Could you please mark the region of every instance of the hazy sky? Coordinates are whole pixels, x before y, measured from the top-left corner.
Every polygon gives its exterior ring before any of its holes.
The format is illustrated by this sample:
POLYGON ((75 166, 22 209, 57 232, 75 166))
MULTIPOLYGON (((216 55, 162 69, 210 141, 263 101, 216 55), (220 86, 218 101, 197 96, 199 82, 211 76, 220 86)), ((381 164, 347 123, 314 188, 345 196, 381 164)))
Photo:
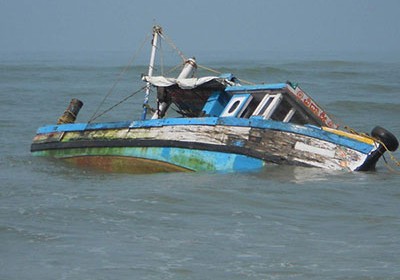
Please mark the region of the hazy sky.
POLYGON ((0 51, 126 51, 135 50, 151 30, 154 21, 162 25, 165 31, 182 49, 191 51, 202 50, 214 51, 228 49, 239 51, 265 50, 288 51, 359 51, 400 52, 400 0, 246 0, 240 1, 204 0, 200 1, 184 0, 171 1, 161 0, 0 0, 0 51))

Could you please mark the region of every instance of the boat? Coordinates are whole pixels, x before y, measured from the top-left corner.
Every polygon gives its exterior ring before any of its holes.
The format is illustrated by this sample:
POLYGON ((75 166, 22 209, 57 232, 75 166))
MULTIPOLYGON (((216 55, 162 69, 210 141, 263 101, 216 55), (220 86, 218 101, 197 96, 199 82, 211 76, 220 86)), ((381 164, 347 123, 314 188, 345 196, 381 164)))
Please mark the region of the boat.
POLYGON ((42 156, 60 159, 80 166, 115 172, 147 173, 196 171, 219 172, 252 171, 260 170, 270 165, 289 165, 348 171, 368 171, 375 170, 377 161, 388 151, 395 151, 399 144, 397 138, 389 131, 379 126, 374 127, 370 135, 341 128, 333 119, 312 97, 296 84, 288 81, 270 84, 246 84, 231 74, 196 77, 197 61, 193 58, 185 58, 180 73, 177 78, 153 75, 155 57, 158 46, 158 41, 165 38, 162 28, 157 25, 152 28, 151 52, 148 73, 142 77, 144 85, 140 92, 144 92, 144 103, 137 109, 142 111, 140 119, 117 122, 94 122, 76 123, 76 117, 83 104, 79 99, 73 99, 56 124, 42 126, 38 129, 31 145, 31 153, 35 156, 42 156), (178 116, 168 117, 172 105, 177 108, 178 116), (157 96, 155 103, 151 106, 149 97, 152 92, 157 96))

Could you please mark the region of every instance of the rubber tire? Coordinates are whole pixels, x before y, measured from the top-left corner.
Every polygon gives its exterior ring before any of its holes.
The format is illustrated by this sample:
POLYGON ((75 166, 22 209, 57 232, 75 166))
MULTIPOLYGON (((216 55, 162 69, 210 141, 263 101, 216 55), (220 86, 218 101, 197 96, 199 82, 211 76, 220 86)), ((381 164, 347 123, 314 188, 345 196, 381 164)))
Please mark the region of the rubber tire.
POLYGON ((382 127, 378 126, 376 126, 371 132, 371 134, 373 137, 378 139, 383 142, 388 150, 392 152, 396 151, 399 146, 399 143, 396 137, 390 132, 382 127))

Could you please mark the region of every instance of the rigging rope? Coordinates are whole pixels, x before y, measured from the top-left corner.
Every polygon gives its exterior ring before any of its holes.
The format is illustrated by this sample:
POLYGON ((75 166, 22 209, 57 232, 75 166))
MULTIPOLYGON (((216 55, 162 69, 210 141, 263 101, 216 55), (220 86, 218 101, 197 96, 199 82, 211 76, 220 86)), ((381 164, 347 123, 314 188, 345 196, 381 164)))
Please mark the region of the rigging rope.
POLYGON ((102 112, 103 113, 98 114, 96 117, 92 118, 92 121, 98 118, 107 113, 124 102, 138 93, 142 91, 147 87, 145 86, 136 91, 131 94, 115 104, 102 112))
POLYGON ((160 34, 161 38, 165 40, 172 48, 173 49, 176 51, 183 61, 184 63, 187 59, 183 53, 183 52, 179 50, 170 38, 164 34, 160 34))
MULTIPOLYGON (((145 43, 149 41, 150 35, 147 35, 143 41, 139 48, 134 54, 127 65, 124 68, 119 74, 117 78, 110 89, 104 97, 97 108, 94 113, 89 120, 88 123, 90 123, 99 117, 100 115, 97 115, 98 112, 103 105, 107 98, 111 95, 119 81, 121 80, 123 75, 132 65, 134 61, 137 57, 139 53, 143 48, 145 44, 145 43)), ((105 113, 103 112, 101 115, 105 113)))
MULTIPOLYGON (((223 74, 223 73, 217 70, 201 65, 197 64, 198 68, 205 69, 203 70, 209 71, 216 74, 220 75, 223 74)), ((247 84, 252 85, 256 84, 255 83, 247 81, 243 79, 235 78, 237 79, 241 82, 247 84)))
MULTIPOLYGON (((167 42, 173 50, 175 50, 177 53, 181 58, 183 62, 183 64, 183 66, 187 59, 187 58, 183 53, 174 43, 168 36, 163 33, 161 34, 159 34, 161 38, 167 42)), ((198 68, 200 68, 211 72, 219 75, 223 74, 223 73, 214 69, 201 65, 197 64, 198 68)), ((254 85, 255 83, 242 79, 236 78, 242 83, 248 84, 250 85, 254 85)), ((179 64, 167 72, 166 74, 170 73, 182 65, 182 64, 179 64)), ((160 47, 161 49, 161 44, 160 47)))
POLYGON ((160 52, 159 50, 160 56, 160 64, 161 74, 163 77, 164 73, 164 54, 162 46, 162 40, 159 40, 159 48, 160 52))
MULTIPOLYGON (((146 86, 128 96, 119 102, 105 110, 102 113, 98 114, 99 110, 104 104, 107 99, 113 92, 116 86, 120 81, 122 77, 131 66, 144 46, 149 40, 152 34, 148 34, 145 38, 140 46, 137 50, 132 57, 129 62, 119 74, 117 78, 110 89, 107 93, 102 100, 89 120, 88 123, 90 123, 97 119, 101 116, 107 113, 128 99, 146 88, 146 86)), ((185 63, 186 59, 183 53, 179 50, 170 38, 160 33, 160 37, 166 41, 178 54, 182 59, 185 63)), ((160 58, 161 62, 161 73, 163 74, 164 70, 163 65, 163 61, 164 59, 162 55, 160 58)), ((179 65, 168 71, 171 72, 183 64, 179 64, 179 65)), ((161 39, 160 41, 160 50, 162 51, 161 39)))
POLYGON ((164 74, 167 75, 171 73, 180 67, 181 67, 185 64, 184 63, 180 63, 170 69, 164 74))
POLYGON ((240 78, 236 78, 242 83, 244 83, 250 85, 255 85, 256 83, 251 82, 240 78))

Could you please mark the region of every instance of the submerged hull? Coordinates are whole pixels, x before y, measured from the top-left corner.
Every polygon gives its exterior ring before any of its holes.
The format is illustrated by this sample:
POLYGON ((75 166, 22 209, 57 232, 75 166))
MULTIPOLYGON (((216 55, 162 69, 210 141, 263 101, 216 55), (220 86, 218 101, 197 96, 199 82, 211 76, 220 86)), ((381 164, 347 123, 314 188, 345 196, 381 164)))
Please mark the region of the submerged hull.
POLYGON ((281 164, 317 167, 335 170, 368 170, 373 169, 378 158, 379 145, 370 139, 333 130, 327 131, 317 127, 297 125, 255 118, 250 119, 207 117, 209 118, 184 118, 149 120, 132 122, 89 124, 70 124, 54 126, 46 126, 39 129, 31 147, 32 154, 39 156, 46 156, 63 159, 81 166, 92 167, 104 170, 139 173, 190 171, 220 171, 224 172, 257 170, 268 164, 281 164))

